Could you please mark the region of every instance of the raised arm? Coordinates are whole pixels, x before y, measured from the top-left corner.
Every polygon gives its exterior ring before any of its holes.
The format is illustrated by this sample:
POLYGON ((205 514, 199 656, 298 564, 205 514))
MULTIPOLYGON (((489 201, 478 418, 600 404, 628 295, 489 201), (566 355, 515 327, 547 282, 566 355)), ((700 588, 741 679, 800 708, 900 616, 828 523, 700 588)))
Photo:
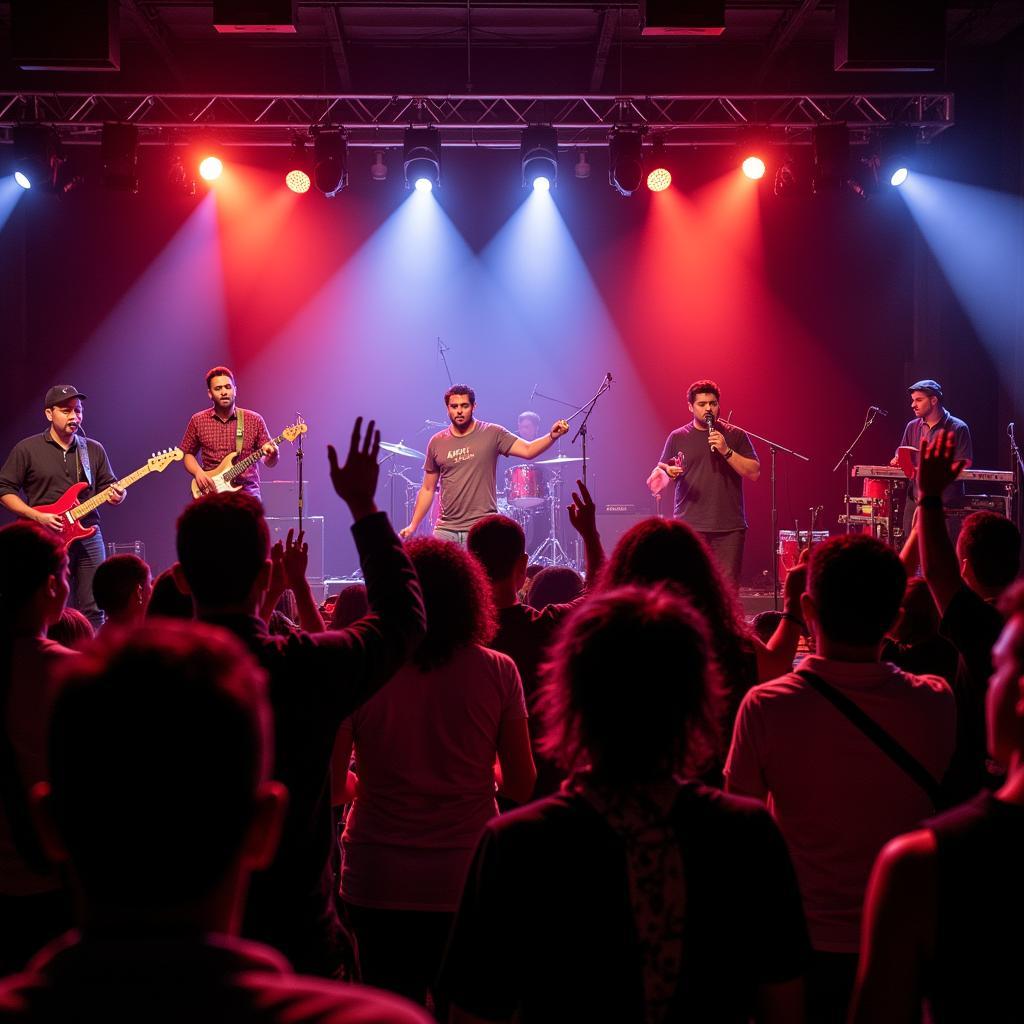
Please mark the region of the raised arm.
POLYGON ((578 491, 572 493, 572 504, 566 507, 571 525, 580 535, 584 544, 586 563, 586 585, 588 590, 592 589, 594 581, 605 560, 605 554, 596 523, 596 507, 589 491, 581 480, 577 480, 578 491))
POLYGON ((399 536, 404 539, 414 534, 428 513, 433 502, 439 476, 439 472, 424 470, 423 480, 417 495, 412 518, 409 524, 399 531, 399 536))
POLYGON ((963 586, 956 550, 946 528, 942 497, 943 490, 955 480, 964 467, 964 460, 955 458, 956 439, 952 431, 939 431, 931 441, 922 440, 918 476, 918 543, 923 573, 940 614, 944 614, 953 598, 963 586))
POLYGON ((510 449, 508 455, 526 460, 532 460, 550 448, 556 439, 569 431, 569 423, 564 420, 558 420, 553 425, 549 433, 530 442, 517 438, 510 449))

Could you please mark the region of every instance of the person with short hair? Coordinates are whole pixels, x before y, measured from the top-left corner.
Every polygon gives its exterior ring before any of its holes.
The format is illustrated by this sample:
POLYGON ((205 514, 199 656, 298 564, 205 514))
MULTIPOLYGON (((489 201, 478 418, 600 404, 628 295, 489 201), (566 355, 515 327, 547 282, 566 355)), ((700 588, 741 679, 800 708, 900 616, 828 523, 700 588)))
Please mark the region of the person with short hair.
POLYGON ((172 566, 159 574, 153 583, 146 611, 147 618, 162 617, 189 619, 194 618, 194 609, 191 597, 180 589, 175 577, 175 566, 172 566))
MULTIPOLYGON (((109 488, 108 504, 118 505, 125 499, 126 491, 112 486, 117 480, 103 445, 82 433, 85 396, 72 385, 63 384, 50 387, 44 399, 44 412, 49 426, 44 432, 17 442, 0 470, 0 502, 12 513, 36 523, 60 536, 62 531, 62 520, 56 513, 40 511, 38 507, 52 505, 73 485, 84 482, 88 484, 79 494, 78 502, 83 502, 109 488)), ((95 572, 106 556, 99 511, 94 510, 77 521, 83 529, 95 528, 91 535, 74 540, 68 548, 71 588, 69 603, 87 616, 96 630, 103 624, 103 614, 95 602, 92 586, 95 572)))
POLYGON ((988 751, 1007 773, 997 792, 982 791, 967 802, 925 822, 923 827, 889 841, 876 860, 865 903, 865 923, 857 983, 850 1015, 851 1024, 892 1024, 920 1020, 924 1002, 936 1024, 958 1021, 1007 1021, 1020 1019, 1021 1001, 1019 977, 1024 948, 1020 923, 1024 914, 1024 891, 1019 883, 1024 851, 1024 585, 1016 583, 999 602, 1007 621, 993 649, 994 671, 985 697, 988 751))
POLYGON ((34 786, 35 817, 43 844, 53 861, 66 867, 77 897, 78 927, 39 952, 23 972, 0 982, 0 1021, 103 1020, 343 1024, 350 1021, 409 1024, 428 1020, 411 1006, 383 993, 296 976, 278 951, 237 938, 249 875, 271 863, 287 809, 287 789, 271 777, 273 733, 266 676, 236 637, 208 624, 164 621, 141 624, 69 663, 52 709, 46 778, 34 786))
POLYGON ((545 566, 534 579, 530 594, 531 605, 539 611, 551 605, 566 604, 575 600, 583 592, 584 582, 578 571, 569 566, 545 566))
POLYGON ((700 534, 733 585, 739 584, 747 523, 745 515, 742 484, 744 480, 756 481, 760 474, 760 464, 755 450, 746 433, 726 423, 720 416, 720 389, 715 381, 704 379, 691 384, 687 392, 687 406, 692 418, 690 422, 672 432, 666 440, 661 458, 647 479, 648 488, 657 496, 674 482, 674 515, 700 534))
POLYGON ((87 617, 81 612, 76 609, 65 606, 57 620, 48 627, 46 637, 71 650, 79 651, 92 642, 96 635, 92 625, 87 617))
POLYGON ((352 977, 355 970, 354 951, 337 915, 330 856, 336 842, 332 828, 329 775, 331 753, 340 723, 388 682, 417 646, 425 630, 422 594, 413 568, 386 516, 375 507, 380 435, 371 420, 363 437, 361 417, 355 421, 347 461, 340 466, 334 446, 327 446, 330 473, 335 492, 347 504, 354 521, 352 529, 368 591, 370 612, 346 630, 271 636, 258 613, 271 573, 269 533, 260 503, 250 495, 238 493, 211 494, 187 506, 177 522, 178 584, 192 595, 198 619, 224 627, 242 639, 268 673, 277 737, 274 775, 289 788, 290 799, 280 848, 271 866, 254 881, 243 933, 281 949, 299 971, 331 977, 352 977))
POLYGON ((706 625, 691 604, 667 588, 626 587, 595 594, 577 606, 561 633, 549 666, 543 706, 545 748, 571 777, 559 793, 492 820, 486 827, 467 875, 438 987, 453 1004, 453 1024, 515 1020, 527 1024, 574 1021, 799 1022, 808 943, 795 876, 781 835, 764 808, 686 779, 717 741, 720 692, 706 625), (672 651, 675 673, 635 672, 637 650, 672 651))
POLYGON ((152 589, 152 580, 149 565, 136 555, 127 553, 108 557, 97 569, 93 584, 94 595, 98 605, 106 617, 105 627, 110 626, 121 627, 134 624, 144 617, 152 589))
POLYGON ((261 450, 262 458, 237 477, 237 489, 261 499, 259 461, 263 461, 268 468, 273 468, 279 460, 279 449, 274 445, 263 417, 254 411, 236 406, 237 392, 234 372, 226 366, 217 365, 206 373, 206 385, 212 407, 192 414, 179 446, 184 453, 184 468, 193 476, 201 494, 213 493, 216 488, 209 475, 226 457, 237 452, 239 461, 261 450))
POLYGON ((808 1021, 842 1023, 856 972, 863 896, 873 860, 886 841, 936 810, 936 793, 950 763, 955 741, 955 703, 948 683, 936 676, 914 676, 878 659, 884 637, 898 616, 907 576, 895 551, 868 535, 836 536, 813 549, 802 604, 803 617, 815 635, 817 654, 803 659, 797 670, 748 691, 740 707, 725 768, 727 791, 767 801, 791 851, 800 885, 814 953, 808 979, 808 1021), (886 753, 855 718, 865 716, 917 762, 917 776, 886 753))
POLYGON ((478 520, 497 511, 496 465, 499 455, 531 460, 548 450, 557 438, 568 432, 569 426, 565 420, 557 420, 548 433, 529 442, 518 437, 499 425, 475 419, 476 397, 473 388, 463 384, 453 384, 443 395, 451 425, 433 435, 428 443, 423 469, 423 481, 418 493, 410 523, 399 532, 403 539, 412 536, 430 510, 436 490, 440 487, 441 512, 433 533, 435 537, 465 545, 468 530, 478 520))

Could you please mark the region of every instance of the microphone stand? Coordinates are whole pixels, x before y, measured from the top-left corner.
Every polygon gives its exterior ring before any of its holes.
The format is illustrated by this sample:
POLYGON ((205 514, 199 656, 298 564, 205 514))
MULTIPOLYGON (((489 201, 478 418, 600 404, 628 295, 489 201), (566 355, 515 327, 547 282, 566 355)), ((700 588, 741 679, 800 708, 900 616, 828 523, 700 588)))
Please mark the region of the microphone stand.
MULTIPOLYGON (((878 411, 875 407, 869 407, 864 423, 859 432, 832 470, 833 474, 845 463, 844 502, 844 513, 846 517, 846 533, 850 535, 852 526, 849 516, 849 493, 851 474, 852 453, 866 431, 875 421, 878 411)), ((890 535, 892 526, 890 523, 890 535)))
POLYGON ((449 346, 444 345, 440 336, 437 337, 438 354, 442 360, 449 380, 449 385, 453 385, 454 381, 446 358, 446 352, 450 350, 449 346))
POLYGON ((611 375, 607 374, 592 399, 567 418, 568 423, 585 410, 585 414, 576 433, 570 441, 570 444, 574 444, 577 438, 581 438, 582 469, 582 483, 588 487, 587 476, 588 457, 587 452, 587 422, 594 409, 599 398, 611 388, 612 382, 611 375))
MULTIPOLYGON (((299 432, 295 450, 297 469, 297 495, 298 517, 298 531, 301 535, 303 530, 304 502, 303 459, 304 459, 303 442, 304 432, 299 432)), ((296 414, 296 422, 300 424, 305 423, 301 414, 296 414)))
POLYGON ((778 522, 776 457, 779 452, 810 463, 809 458, 772 440, 725 420, 718 420, 728 426, 739 430, 767 445, 770 453, 771 549, 771 558, 773 589, 773 609, 778 610, 780 592, 778 558, 778 522))
POLYGON ((1015 423, 1010 422, 1006 431, 1009 438, 1011 462, 1014 474, 1014 481, 1010 486, 1010 498, 1014 505, 1014 514, 1013 519, 1020 528, 1022 518, 1019 498, 1021 481, 1024 481, 1024 463, 1015 438, 1015 423))

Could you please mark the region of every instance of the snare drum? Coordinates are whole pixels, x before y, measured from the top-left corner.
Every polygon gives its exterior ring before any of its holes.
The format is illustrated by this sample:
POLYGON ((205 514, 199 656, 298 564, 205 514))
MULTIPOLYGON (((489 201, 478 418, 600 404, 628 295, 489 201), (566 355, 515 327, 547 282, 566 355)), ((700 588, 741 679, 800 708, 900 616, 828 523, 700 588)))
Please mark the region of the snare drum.
POLYGON ((513 507, 519 509, 529 509, 534 508, 542 504, 544 500, 541 494, 541 482, 539 470, 535 467, 527 465, 516 465, 507 470, 507 486, 506 495, 508 503, 513 507))
POLYGON ((860 515, 871 516, 873 507, 875 518, 888 518, 890 514, 890 490, 888 482, 884 479, 870 478, 864 478, 863 495, 865 502, 860 508, 860 515))

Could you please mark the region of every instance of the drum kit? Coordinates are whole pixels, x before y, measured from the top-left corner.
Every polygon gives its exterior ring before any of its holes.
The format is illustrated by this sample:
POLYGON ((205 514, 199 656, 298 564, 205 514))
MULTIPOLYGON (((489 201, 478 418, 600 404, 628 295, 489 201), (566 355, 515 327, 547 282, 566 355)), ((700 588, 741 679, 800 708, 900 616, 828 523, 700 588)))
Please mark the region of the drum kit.
MULTIPOLYGON (((576 566, 563 547, 556 534, 557 512, 561 502, 561 468, 570 464, 583 462, 581 457, 559 456, 511 466, 505 471, 504 486, 497 494, 497 512, 517 522, 527 533, 532 521, 548 507, 549 533, 530 555, 529 564, 576 566), (539 466, 550 467, 551 472, 543 474, 539 466), (543 478, 546 474, 548 478, 545 485, 543 478)), ((395 518, 399 501, 404 507, 404 522, 410 521, 420 483, 406 475, 403 464, 396 461, 389 467, 388 480, 391 490, 391 515, 395 518), (396 487, 405 487, 404 497, 396 500, 396 487)), ((380 442, 380 448, 388 454, 381 462, 395 458, 418 460, 421 464, 426 455, 400 441, 396 442, 380 442)), ((433 530, 440 512, 440 489, 426 523, 429 533, 433 530)))

